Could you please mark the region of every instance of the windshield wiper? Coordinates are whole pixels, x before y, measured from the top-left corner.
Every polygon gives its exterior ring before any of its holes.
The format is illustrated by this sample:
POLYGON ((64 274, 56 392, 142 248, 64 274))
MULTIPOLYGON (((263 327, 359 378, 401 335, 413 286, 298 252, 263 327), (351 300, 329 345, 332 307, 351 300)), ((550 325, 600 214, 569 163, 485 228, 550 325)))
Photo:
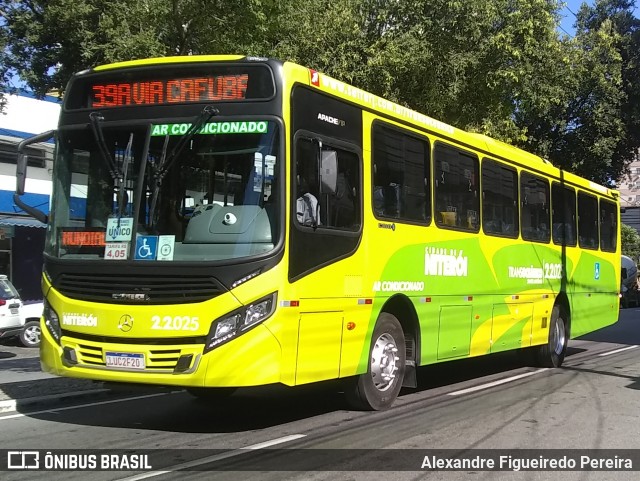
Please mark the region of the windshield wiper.
POLYGON ((174 147, 165 160, 164 165, 160 165, 155 175, 156 184, 161 183, 175 161, 181 154, 185 147, 210 119, 214 116, 218 115, 219 111, 212 105, 206 105, 196 120, 185 133, 174 147))
POLYGON ((119 170, 113 158, 110 154, 105 140, 102 131, 100 123, 105 119, 100 112, 91 112, 89 115, 92 131, 98 145, 99 151, 106 166, 108 167, 110 176, 114 182, 118 182, 122 179, 122 175, 119 170))
POLYGON ((134 135, 135 134, 131 133, 129 139, 127 146, 123 155, 123 164, 121 182, 120 182, 118 198, 118 219, 124 215, 124 211, 128 202, 125 198, 127 178, 128 174, 128 169, 130 164, 132 160, 132 147, 134 135))
POLYGON ((149 210, 149 228, 153 228, 155 224, 155 214, 160 188, 163 180, 166 176, 173 165, 184 149, 193 138, 212 117, 218 115, 219 111, 212 105, 206 105, 196 119, 167 156, 166 153, 170 136, 166 135, 162 152, 153 176, 153 191, 151 203, 149 210))
POLYGON ((161 170, 165 163, 167 150, 170 136, 166 134, 160 158, 156 166, 154 166, 154 172, 150 172, 151 174, 149 184, 153 184, 154 187, 149 208, 149 219, 147 227, 152 228, 155 224, 155 220, 154 218, 156 210, 156 206, 158 199, 160 187, 160 183, 158 181, 157 173, 161 170))
POLYGON ((121 171, 116 162, 109 152, 108 146, 103 134, 101 124, 104 118, 100 112, 91 112, 89 115, 92 131, 98 145, 99 151, 114 183, 114 187, 118 189, 118 198, 117 196, 118 210, 117 215, 119 220, 123 216, 126 203, 124 198, 129 165, 132 160, 131 156, 134 133, 130 134, 129 140, 122 159, 123 167, 121 171))

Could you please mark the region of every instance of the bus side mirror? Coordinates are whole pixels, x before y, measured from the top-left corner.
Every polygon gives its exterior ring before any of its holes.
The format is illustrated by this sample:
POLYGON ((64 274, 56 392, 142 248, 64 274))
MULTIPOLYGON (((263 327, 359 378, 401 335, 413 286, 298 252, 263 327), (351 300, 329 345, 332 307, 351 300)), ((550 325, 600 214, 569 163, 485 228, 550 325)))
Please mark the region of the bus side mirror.
POLYGON ((16 183, 16 195, 23 195, 25 191, 25 185, 27 174, 27 163, 28 159, 24 151, 26 147, 32 144, 46 141, 53 137, 55 133, 54 129, 41 134, 25 139, 18 144, 17 152, 16 183))
POLYGON ((48 217, 44 212, 32 206, 25 204, 19 197, 25 193, 25 186, 27 174, 27 166, 28 158, 24 151, 26 147, 32 144, 47 141, 55 135, 55 131, 51 130, 24 140, 18 143, 16 163, 16 192, 13 198, 15 204, 30 215, 43 223, 47 223, 48 217))

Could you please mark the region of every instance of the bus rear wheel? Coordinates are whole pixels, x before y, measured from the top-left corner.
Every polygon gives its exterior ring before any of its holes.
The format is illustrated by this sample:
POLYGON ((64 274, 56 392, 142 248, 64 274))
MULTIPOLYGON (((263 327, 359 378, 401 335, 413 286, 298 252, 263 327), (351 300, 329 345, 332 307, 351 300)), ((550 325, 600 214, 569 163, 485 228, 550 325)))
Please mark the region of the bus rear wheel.
POLYGON ((402 328, 396 317, 388 313, 381 313, 377 321, 373 332, 371 345, 369 351, 369 364, 367 372, 352 379, 345 390, 346 399, 350 406, 356 409, 367 410, 383 410, 389 408, 397 397, 401 389, 405 370, 406 360, 405 340, 402 328))
POLYGON ((543 367, 560 367, 564 359, 566 353, 569 336, 567 325, 567 317, 561 305, 555 305, 552 312, 549 330, 549 335, 547 344, 538 347, 537 356, 537 364, 543 367))

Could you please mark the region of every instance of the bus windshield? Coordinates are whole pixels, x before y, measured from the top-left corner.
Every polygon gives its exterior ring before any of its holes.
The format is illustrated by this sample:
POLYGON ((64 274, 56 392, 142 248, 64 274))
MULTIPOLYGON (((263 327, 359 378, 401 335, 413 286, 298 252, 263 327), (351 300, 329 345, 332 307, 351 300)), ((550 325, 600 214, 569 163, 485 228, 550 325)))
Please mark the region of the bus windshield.
POLYGON ((214 121, 206 123, 195 135, 188 135, 190 123, 94 125, 81 129, 61 129, 58 134, 50 222, 45 252, 54 257, 104 260, 177 261, 218 261, 267 253, 277 244, 281 225, 277 176, 279 167, 280 145, 278 125, 274 121, 257 120, 253 121, 214 121))

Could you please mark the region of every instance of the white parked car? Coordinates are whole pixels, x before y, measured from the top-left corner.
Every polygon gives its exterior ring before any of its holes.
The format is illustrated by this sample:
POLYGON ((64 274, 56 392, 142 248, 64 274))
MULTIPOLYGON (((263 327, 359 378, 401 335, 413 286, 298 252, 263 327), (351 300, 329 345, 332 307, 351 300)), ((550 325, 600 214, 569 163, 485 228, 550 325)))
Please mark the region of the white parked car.
POLYGON ((19 336, 21 343, 26 347, 38 347, 40 343, 40 320, 43 310, 43 303, 37 303, 24 305, 16 289, 8 279, 6 275, 0 275, 0 338, 6 338, 15 336, 19 336))

